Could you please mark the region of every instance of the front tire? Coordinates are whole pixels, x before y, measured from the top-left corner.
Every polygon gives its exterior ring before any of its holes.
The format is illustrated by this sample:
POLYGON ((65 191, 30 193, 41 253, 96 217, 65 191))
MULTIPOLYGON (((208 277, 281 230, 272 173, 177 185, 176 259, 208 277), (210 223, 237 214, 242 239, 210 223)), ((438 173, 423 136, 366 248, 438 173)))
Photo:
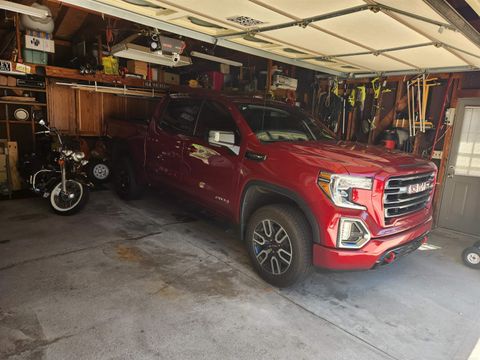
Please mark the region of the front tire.
POLYGON ((129 158, 121 158, 116 165, 114 174, 115 182, 115 188, 117 193, 122 199, 126 200, 130 200, 139 199, 143 192, 143 188, 137 181, 135 173, 134 168, 129 158))
POLYGON ((312 265, 312 244, 310 227, 303 213, 296 207, 284 204, 277 204, 263 207, 257 210, 249 219, 246 231, 246 243, 249 255, 254 268, 261 278, 273 285, 279 287, 287 287, 304 279, 310 272, 312 265))
POLYGON ((88 200, 89 194, 87 187, 75 180, 66 180, 66 194, 62 190, 62 183, 60 182, 54 186, 50 194, 50 204, 51 208, 56 214, 63 215, 73 215, 83 208, 88 200))
POLYGON ((462 258, 465 265, 472 268, 476 269, 480 269, 480 249, 476 247, 472 247, 465 249, 462 254, 462 258))

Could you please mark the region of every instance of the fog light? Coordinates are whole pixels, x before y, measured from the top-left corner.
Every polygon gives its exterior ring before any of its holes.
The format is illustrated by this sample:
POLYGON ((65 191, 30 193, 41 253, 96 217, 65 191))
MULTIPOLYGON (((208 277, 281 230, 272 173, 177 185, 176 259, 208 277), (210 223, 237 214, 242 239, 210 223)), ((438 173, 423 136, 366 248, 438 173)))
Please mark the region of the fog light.
POLYGON ((365 245, 370 239, 370 234, 366 226, 361 219, 347 218, 341 218, 339 224, 337 240, 337 247, 342 248, 358 249, 365 245))

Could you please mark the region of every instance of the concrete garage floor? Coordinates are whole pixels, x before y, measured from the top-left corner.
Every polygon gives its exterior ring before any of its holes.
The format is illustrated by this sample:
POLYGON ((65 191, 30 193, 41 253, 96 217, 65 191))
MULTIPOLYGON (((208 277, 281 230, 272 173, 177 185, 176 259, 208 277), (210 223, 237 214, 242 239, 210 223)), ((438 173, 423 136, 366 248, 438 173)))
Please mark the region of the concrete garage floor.
POLYGON ((0 202, 0 359, 365 359, 467 359, 480 334, 480 272, 466 268, 460 261, 460 252, 475 240, 452 232, 437 230, 432 234, 430 243, 439 246, 439 250, 419 251, 390 266, 367 272, 330 273, 318 270, 304 283, 291 289, 279 291, 258 279, 251 269, 242 243, 236 239, 234 230, 218 221, 188 209, 158 194, 149 194, 145 200, 125 203, 108 191, 91 193, 90 202, 83 212, 73 217, 59 217, 49 212, 47 202, 39 198, 0 202))

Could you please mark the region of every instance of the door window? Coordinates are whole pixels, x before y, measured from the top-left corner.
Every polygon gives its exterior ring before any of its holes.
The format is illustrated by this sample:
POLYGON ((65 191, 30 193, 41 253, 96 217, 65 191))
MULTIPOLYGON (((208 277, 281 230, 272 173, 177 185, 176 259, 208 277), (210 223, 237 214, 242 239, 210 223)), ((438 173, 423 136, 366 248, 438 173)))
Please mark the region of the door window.
POLYGON ((464 116, 459 143, 459 148, 455 164, 455 174, 458 175, 480 177, 480 107, 465 106, 464 116))
POLYGON ((220 103, 213 101, 206 101, 201 111, 195 131, 195 136, 208 141, 209 131, 213 130, 234 132, 235 136, 235 145, 240 145, 240 133, 236 124, 228 109, 220 103))
POLYGON ((182 99, 170 99, 170 100, 164 113, 159 122, 159 127, 166 131, 173 132, 177 134, 192 135, 194 130, 195 124, 202 105, 202 100, 198 99, 189 99, 186 98, 182 99))

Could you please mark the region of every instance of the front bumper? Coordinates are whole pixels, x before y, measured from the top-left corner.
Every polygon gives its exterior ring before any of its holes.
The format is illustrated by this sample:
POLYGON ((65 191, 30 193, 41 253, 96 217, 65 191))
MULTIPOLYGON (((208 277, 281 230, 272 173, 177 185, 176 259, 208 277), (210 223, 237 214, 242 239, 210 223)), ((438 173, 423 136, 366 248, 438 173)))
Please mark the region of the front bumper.
POLYGON ((349 250, 327 247, 317 244, 313 244, 313 265, 320 267, 335 270, 365 270, 373 268, 378 264, 385 263, 385 255, 393 250, 402 255, 416 249, 415 246, 419 246, 427 240, 427 234, 430 230, 432 226, 432 217, 426 222, 406 231, 397 234, 384 237, 371 239, 363 248, 356 250, 349 250))

